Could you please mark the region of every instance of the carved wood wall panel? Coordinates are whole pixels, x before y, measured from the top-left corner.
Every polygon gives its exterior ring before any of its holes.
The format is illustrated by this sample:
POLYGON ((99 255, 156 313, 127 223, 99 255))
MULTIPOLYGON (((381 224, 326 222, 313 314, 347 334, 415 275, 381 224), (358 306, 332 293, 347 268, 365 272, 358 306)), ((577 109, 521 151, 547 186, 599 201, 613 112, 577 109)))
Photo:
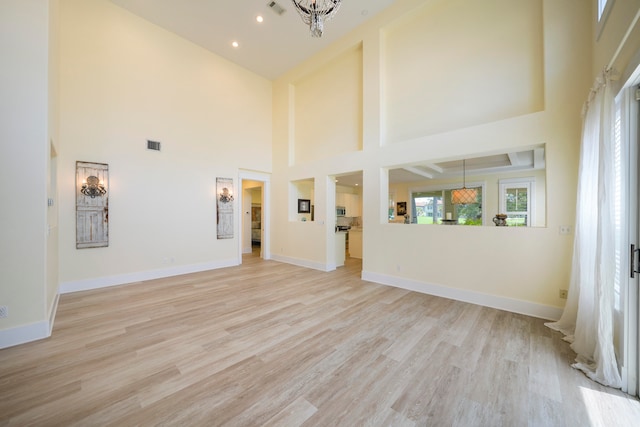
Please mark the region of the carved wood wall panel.
POLYGON ((76 249, 86 248, 107 247, 109 243, 108 214, 109 183, 108 170, 108 164, 77 161, 76 166, 76 249))

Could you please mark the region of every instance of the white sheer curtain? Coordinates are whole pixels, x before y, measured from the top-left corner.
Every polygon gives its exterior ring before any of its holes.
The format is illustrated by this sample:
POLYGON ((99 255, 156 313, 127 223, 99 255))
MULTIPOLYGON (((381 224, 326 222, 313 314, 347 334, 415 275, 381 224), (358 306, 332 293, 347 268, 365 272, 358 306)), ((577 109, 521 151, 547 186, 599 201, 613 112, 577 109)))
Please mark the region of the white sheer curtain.
POLYGON ((570 284, 567 302, 563 314, 558 322, 547 323, 548 327, 560 331, 566 335, 565 340, 571 342, 571 348, 577 353, 576 362, 572 366, 583 371, 592 379, 605 385, 617 388, 621 387, 621 379, 614 349, 614 283, 616 271, 615 264, 614 188, 615 182, 613 138, 614 98, 612 89, 613 71, 605 71, 597 80, 583 111, 583 127, 579 169, 574 248, 570 284))

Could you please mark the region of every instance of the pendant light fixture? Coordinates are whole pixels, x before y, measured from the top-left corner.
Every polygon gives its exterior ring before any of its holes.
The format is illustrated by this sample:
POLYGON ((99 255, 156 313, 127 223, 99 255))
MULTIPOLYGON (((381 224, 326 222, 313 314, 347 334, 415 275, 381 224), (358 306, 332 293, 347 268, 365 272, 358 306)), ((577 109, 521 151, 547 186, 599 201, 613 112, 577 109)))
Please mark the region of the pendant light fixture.
POLYGON ((451 194, 451 200, 452 204, 466 204, 477 203, 477 189, 467 189, 465 185, 465 181, 466 177, 465 171, 466 167, 465 161, 463 158, 463 188, 453 190, 451 194))
POLYGON ((323 32, 323 22, 331 19, 337 12, 341 4, 341 0, 292 0, 295 7, 304 22, 310 26, 310 32, 312 37, 321 37, 323 32))

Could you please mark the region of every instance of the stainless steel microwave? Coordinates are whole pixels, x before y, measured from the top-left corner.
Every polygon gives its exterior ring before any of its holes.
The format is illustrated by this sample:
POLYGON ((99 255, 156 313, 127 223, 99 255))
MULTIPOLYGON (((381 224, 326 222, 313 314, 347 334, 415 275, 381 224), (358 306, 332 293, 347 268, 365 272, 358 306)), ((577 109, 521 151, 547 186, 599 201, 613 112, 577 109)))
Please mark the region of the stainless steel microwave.
POLYGON ((336 216, 339 217, 344 217, 346 214, 346 208, 343 206, 336 206, 336 216))

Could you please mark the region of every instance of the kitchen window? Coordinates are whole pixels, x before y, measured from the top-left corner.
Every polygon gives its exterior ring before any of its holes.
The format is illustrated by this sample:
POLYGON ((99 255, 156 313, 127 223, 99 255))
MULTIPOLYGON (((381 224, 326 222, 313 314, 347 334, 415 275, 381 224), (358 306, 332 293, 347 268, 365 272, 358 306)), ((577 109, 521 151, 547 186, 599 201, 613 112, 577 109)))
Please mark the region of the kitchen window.
POLYGON ((535 178, 531 177, 525 178, 518 178, 499 181, 500 193, 500 213, 507 214, 507 225, 514 227, 526 227, 531 226, 534 222, 533 214, 535 211, 534 207, 535 199, 534 195, 535 183, 535 178))
POLYGON ((483 225, 482 201, 484 185, 480 184, 468 184, 467 188, 477 190, 477 203, 462 205, 455 205, 451 203, 451 192, 460 186, 442 188, 413 190, 411 192, 411 222, 419 224, 441 224, 449 220, 454 220, 456 225, 478 226, 483 225))

